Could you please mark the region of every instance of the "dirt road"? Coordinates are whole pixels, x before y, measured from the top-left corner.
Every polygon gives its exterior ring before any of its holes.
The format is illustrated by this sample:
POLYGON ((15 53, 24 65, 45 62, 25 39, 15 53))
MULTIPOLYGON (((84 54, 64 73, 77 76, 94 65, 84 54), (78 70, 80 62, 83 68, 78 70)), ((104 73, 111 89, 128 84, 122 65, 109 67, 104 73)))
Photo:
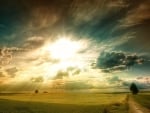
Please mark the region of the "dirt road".
POLYGON ((136 102, 134 100, 130 95, 128 101, 129 109, 129 113, 150 113, 150 110, 142 106, 136 102))

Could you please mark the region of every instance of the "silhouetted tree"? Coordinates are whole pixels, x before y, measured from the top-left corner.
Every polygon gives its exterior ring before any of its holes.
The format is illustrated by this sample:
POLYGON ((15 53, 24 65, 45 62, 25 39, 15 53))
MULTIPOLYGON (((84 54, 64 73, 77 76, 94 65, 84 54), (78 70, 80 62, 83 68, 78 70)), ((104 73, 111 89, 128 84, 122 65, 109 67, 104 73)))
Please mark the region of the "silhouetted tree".
POLYGON ((130 86, 130 91, 133 92, 131 93, 135 95, 136 94, 140 91, 139 90, 135 83, 132 83, 130 86))
POLYGON ((107 108, 104 108, 103 113, 108 113, 108 112, 107 108))
POLYGON ((37 94, 39 92, 36 88, 35 93, 37 94))

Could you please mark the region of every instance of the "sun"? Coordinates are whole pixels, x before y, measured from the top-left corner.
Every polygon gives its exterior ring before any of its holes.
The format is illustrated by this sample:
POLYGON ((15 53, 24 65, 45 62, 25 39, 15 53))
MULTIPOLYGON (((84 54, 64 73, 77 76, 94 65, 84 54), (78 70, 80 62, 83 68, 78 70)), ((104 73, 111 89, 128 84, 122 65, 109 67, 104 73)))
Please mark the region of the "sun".
POLYGON ((64 38, 60 38, 62 39, 59 39, 51 45, 50 45, 48 49, 49 49, 51 56, 52 57, 60 60, 64 60, 74 57, 79 50, 81 46, 78 42, 70 40, 71 39, 64 38))

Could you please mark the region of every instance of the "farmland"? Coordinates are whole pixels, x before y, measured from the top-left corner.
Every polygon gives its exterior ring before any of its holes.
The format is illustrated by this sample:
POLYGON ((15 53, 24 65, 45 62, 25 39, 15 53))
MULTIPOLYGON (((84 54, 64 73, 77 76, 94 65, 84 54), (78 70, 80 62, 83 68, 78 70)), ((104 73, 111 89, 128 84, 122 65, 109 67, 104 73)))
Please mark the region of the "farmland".
POLYGON ((1 94, 0 97, 0 113, 121 113, 127 113, 128 111, 128 107, 126 101, 126 94, 109 94, 89 93, 60 93, 34 94, 30 93, 32 94, 1 94))

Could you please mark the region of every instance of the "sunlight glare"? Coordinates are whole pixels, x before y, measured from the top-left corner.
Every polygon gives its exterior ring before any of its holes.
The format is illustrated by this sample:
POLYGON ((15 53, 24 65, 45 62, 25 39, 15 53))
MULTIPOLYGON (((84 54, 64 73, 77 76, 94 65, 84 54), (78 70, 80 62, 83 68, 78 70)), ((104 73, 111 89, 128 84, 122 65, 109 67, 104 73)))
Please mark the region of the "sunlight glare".
POLYGON ((80 44, 78 42, 72 41, 68 39, 62 38, 64 39, 59 39, 50 46, 49 50, 53 58, 60 59, 60 60, 67 59, 71 58, 72 57, 78 52, 80 48, 80 44))

